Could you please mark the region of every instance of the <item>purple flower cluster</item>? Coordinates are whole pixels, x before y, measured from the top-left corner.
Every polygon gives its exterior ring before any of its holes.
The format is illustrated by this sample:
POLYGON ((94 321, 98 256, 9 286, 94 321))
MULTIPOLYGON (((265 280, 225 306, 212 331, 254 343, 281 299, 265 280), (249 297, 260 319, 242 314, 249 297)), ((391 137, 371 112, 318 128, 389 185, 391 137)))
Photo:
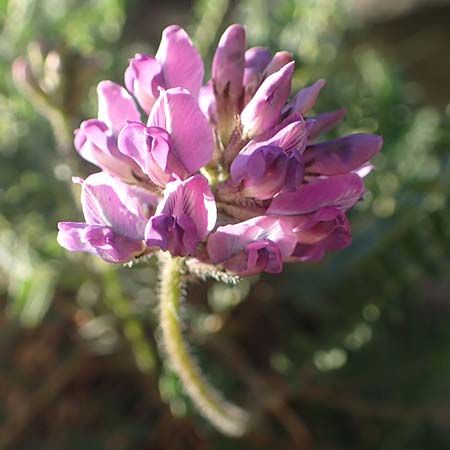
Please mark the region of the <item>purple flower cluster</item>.
POLYGON ((242 276, 263 272, 280 273, 284 262, 320 260, 326 251, 346 248, 351 242, 350 227, 345 214, 364 194, 363 176, 372 170, 368 162, 381 148, 382 138, 368 134, 354 134, 336 140, 316 142, 317 138, 331 129, 343 119, 345 112, 341 110, 308 116, 325 82, 321 80, 305 88, 289 99, 294 68, 292 57, 288 52, 279 52, 272 56, 268 49, 258 47, 246 49, 245 29, 239 25, 232 25, 224 32, 214 56, 211 81, 202 86, 204 69, 202 60, 185 31, 177 26, 171 26, 164 30, 161 43, 155 57, 139 54, 132 58, 125 73, 125 88, 111 81, 102 81, 98 87, 98 118, 84 121, 75 133, 75 147, 82 157, 103 170, 77 182, 81 184, 81 202, 86 222, 63 222, 59 224, 58 242, 67 249, 95 254, 110 263, 124 263, 159 250, 169 251, 173 256, 188 256, 232 271, 242 276))

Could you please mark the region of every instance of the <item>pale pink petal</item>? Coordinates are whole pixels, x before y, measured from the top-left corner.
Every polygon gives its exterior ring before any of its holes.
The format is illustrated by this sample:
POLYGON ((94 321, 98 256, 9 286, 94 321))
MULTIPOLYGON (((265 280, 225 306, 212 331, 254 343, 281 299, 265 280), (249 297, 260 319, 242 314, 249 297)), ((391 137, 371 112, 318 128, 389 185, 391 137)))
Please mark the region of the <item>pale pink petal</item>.
POLYGON ((111 81, 101 81, 97 87, 98 99, 98 119, 106 124, 113 134, 117 136, 120 131, 126 123, 127 120, 136 121, 140 121, 140 114, 132 97, 123 87, 111 81))
POLYGON ((125 83, 127 90, 134 95, 145 112, 149 114, 150 110, 159 94, 158 87, 166 88, 161 65, 156 59, 144 54, 136 54, 134 58, 130 60, 129 65, 125 72, 125 83))
POLYGON ((166 28, 163 32, 160 45, 155 58, 160 62, 167 87, 181 87, 189 90, 193 96, 197 97, 202 83, 204 72, 203 62, 198 52, 186 32, 181 28, 175 25, 166 28))
MULTIPOLYGON (((82 188, 81 201, 84 215, 87 223, 91 225, 100 225, 109 227, 115 232, 123 236, 138 240, 142 240, 144 236, 144 232, 148 217, 144 216, 142 207, 140 212, 136 212, 136 204, 130 199, 123 203, 124 195, 119 196, 116 190, 123 189, 121 182, 111 177, 102 171, 101 173, 90 175, 82 184, 82 188), (128 206, 129 201, 132 206, 131 210, 128 206)), ((148 199, 148 209, 155 206, 149 202, 153 202, 153 196, 148 199)), ((132 195, 132 191, 128 191, 128 198, 132 195)))
POLYGON ((165 129, 170 134, 175 154, 177 158, 190 174, 194 173, 210 161, 214 148, 214 143, 212 131, 196 100, 187 90, 179 88, 175 88, 162 92, 151 111, 148 122, 148 126, 156 126, 165 129))

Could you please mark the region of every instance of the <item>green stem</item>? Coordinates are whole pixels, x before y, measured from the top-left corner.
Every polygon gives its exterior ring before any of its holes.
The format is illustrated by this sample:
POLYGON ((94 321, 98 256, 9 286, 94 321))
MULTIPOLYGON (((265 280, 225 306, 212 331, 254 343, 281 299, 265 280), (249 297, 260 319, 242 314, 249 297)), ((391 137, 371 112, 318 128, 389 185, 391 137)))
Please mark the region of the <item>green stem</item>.
POLYGON ((218 429, 229 436, 240 436, 245 432, 248 422, 248 414, 238 407, 227 402, 206 380, 188 350, 182 335, 179 314, 179 307, 180 299, 183 294, 183 270, 184 262, 183 258, 173 258, 165 254, 161 258, 160 316, 160 324, 162 332, 162 340, 170 362, 180 379, 186 392, 202 415, 210 421, 218 429))

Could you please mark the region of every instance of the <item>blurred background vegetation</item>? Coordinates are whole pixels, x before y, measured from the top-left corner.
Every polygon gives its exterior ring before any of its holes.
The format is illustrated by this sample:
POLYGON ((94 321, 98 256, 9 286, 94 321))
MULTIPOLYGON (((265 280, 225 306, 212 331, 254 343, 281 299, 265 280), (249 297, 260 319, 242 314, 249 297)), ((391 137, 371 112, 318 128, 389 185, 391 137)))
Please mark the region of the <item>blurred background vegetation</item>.
POLYGON ((185 0, 158 2, 135 0, 0 0, 0 345, 0 449, 66 450, 289 449, 347 450, 448 450, 450 446, 450 164, 450 5, 448 1, 322 0, 185 0), (156 353, 158 337, 155 309, 156 268, 152 265, 132 268, 111 267, 90 256, 66 252, 56 244, 56 223, 61 220, 80 220, 81 213, 70 183, 71 176, 92 173, 96 169, 83 162, 72 149, 72 131, 85 118, 96 116, 96 83, 108 78, 121 83, 127 59, 137 52, 154 53, 164 26, 178 22, 188 30, 208 63, 221 32, 233 21, 247 26, 249 44, 292 51, 297 61, 295 89, 323 77, 329 81, 317 105, 317 112, 345 106, 349 115, 335 135, 361 131, 383 134, 385 146, 375 162, 378 169, 367 178, 368 194, 351 215, 355 244, 315 265, 288 265, 281 276, 261 276, 232 287, 213 282, 191 285, 184 313, 187 334, 208 377, 231 397, 251 406, 259 418, 254 430, 239 440, 222 437, 199 418, 182 392, 177 379, 156 353), (28 59, 32 69, 14 84, 11 74, 12 61, 21 54, 28 59))

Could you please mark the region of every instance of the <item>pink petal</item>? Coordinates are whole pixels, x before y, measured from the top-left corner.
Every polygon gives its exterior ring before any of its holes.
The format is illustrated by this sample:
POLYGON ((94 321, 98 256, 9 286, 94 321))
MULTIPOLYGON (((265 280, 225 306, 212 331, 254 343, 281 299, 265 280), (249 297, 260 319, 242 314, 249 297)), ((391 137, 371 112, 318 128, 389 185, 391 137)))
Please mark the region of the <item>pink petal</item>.
POLYGON ((154 58, 150 56, 142 54, 136 54, 134 58, 130 60, 129 65, 125 72, 125 83, 127 90, 134 95, 145 112, 149 114, 150 110, 159 94, 158 87, 166 87, 160 63, 154 58))
POLYGON ((196 175, 182 182, 177 180, 167 184, 163 201, 159 204, 154 216, 149 221, 145 231, 145 238, 147 245, 160 247, 164 250, 169 250, 172 255, 177 256, 193 255, 199 242, 205 238, 210 230, 215 226, 217 214, 214 197, 205 178, 200 175, 196 175))
POLYGON ((168 183, 164 192, 164 199, 159 205, 155 214, 169 214, 178 217, 178 216, 187 215, 193 219, 198 231, 199 238, 202 239, 214 228, 217 217, 217 213, 215 201, 207 180, 201 175, 195 175, 182 182, 176 181, 168 183))
POLYGON ((84 235, 84 231, 89 225, 85 223, 75 222, 58 222, 58 230, 57 241, 59 245, 66 249, 70 251, 79 251, 93 254, 97 254, 95 250, 87 241, 83 239, 84 235))
POLYGON ((117 141, 121 152, 134 160, 139 166, 144 174, 148 176, 152 182, 163 187, 175 175, 181 178, 186 178, 188 175, 181 163, 176 159, 169 134, 163 128, 155 127, 147 127, 143 124, 138 122, 129 122, 122 130, 117 141))
POLYGON ((290 110, 294 112, 298 112, 304 115, 308 113, 313 107, 316 102, 318 97, 321 90, 326 84, 325 80, 321 79, 310 86, 307 87, 298 92, 290 103, 289 106, 290 110))
POLYGON ((291 62, 275 73, 266 78, 258 89, 253 97, 245 107, 240 116, 243 129, 243 134, 245 138, 251 138, 262 134, 280 122, 281 118, 281 112, 289 96, 294 68, 294 62, 291 62))
POLYGON ((100 256, 105 261, 111 263, 123 263, 132 259, 145 251, 145 243, 141 240, 134 240, 116 233, 111 228, 97 225, 89 225, 85 223, 67 222, 60 222, 58 225, 59 232, 57 238, 58 243, 67 250, 74 251, 80 251, 100 256))
POLYGON ((197 102, 192 95, 187 90, 179 88, 176 88, 163 91, 151 111, 148 122, 148 126, 156 126, 165 129, 170 134, 176 156, 189 173, 194 173, 209 162, 212 156, 214 148, 214 143, 212 131, 207 120, 200 109, 197 102))
POLYGON ((101 81, 97 87, 98 99, 98 119, 103 122, 112 130, 113 134, 117 136, 120 131, 125 124, 127 120, 136 121, 140 121, 140 114, 132 97, 123 87, 111 81, 101 81))
POLYGON ((119 178, 124 182, 133 183, 137 182, 137 178, 144 176, 136 162, 120 152, 117 147, 117 141, 116 137, 112 135, 106 124, 96 119, 91 119, 83 122, 75 133, 75 147, 82 157, 99 167, 110 174, 119 178))
POLYGON ((254 81, 255 77, 259 78, 271 60, 271 54, 269 49, 261 47, 253 47, 248 49, 245 53, 245 61, 244 82, 245 86, 254 81))
MULTIPOLYGON (((82 188, 81 201, 84 215, 87 223, 91 225, 100 225, 109 227, 115 232, 123 236, 138 240, 142 240, 144 236, 144 231, 148 218, 144 216, 142 206, 139 212, 136 211, 136 201, 142 201, 142 197, 135 201, 132 198, 132 191, 128 191, 128 195, 121 195, 116 192, 126 188, 121 182, 111 177, 103 172, 89 176, 82 184, 82 188), (132 207, 128 208, 128 203, 131 203, 132 207)), ((148 208, 152 208, 153 196, 148 199, 148 208)))
POLYGON ((181 87, 189 90, 193 96, 197 97, 202 83, 204 72, 203 62, 197 50, 194 46, 186 32, 181 28, 175 25, 166 28, 163 32, 160 45, 156 55, 156 58, 161 64, 165 80, 167 87, 181 87))

